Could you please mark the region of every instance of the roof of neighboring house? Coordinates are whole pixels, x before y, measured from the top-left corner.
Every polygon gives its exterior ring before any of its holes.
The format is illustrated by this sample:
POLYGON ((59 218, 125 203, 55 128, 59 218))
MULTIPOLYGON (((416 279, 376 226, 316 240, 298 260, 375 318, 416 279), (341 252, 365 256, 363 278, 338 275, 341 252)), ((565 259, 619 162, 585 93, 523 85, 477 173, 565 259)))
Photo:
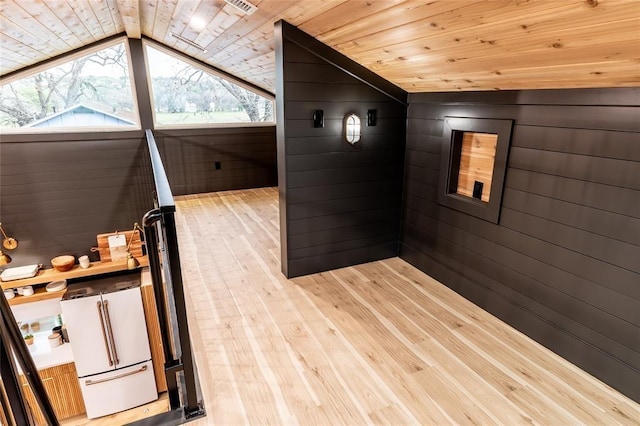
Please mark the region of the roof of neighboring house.
POLYGON ((127 126, 136 125, 136 123, 86 105, 78 104, 44 118, 25 125, 24 127, 74 127, 97 126, 119 126, 123 125, 127 126))

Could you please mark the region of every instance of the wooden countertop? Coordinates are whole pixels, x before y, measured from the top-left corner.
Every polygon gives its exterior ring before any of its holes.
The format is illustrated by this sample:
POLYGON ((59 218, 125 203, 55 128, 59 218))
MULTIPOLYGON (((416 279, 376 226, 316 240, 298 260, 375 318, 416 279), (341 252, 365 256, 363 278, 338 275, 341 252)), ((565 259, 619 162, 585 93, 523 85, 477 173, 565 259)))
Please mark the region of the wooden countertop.
MULTIPOLYGON (((112 262, 92 262, 88 268, 82 268, 76 264, 70 271, 64 272, 59 272, 53 269, 44 269, 39 271, 37 275, 33 277, 5 282, 1 282, 1 286, 3 290, 27 286, 34 286, 34 294, 31 296, 23 296, 17 295, 13 298, 8 300, 10 305, 16 305, 38 301, 62 297, 66 290, 54 292, 47 292, 44 284, 54 281, 68 279, 79 278, 114 272, 127 270, 127 260, 112 262)), ((148 256, 136 257, 141 267, 148 266, 148 256)))

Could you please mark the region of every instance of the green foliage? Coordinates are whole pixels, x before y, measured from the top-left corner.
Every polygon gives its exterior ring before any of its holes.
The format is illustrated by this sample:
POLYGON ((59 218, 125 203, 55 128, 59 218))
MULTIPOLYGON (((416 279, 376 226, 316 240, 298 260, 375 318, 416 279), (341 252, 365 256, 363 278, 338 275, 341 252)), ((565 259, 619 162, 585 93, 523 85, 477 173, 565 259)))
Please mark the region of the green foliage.
POLYGON ((51 68, 32 76, 4 85, 0 89, 0 127, 21 127, 66 109, 81 104, 115 115, 120 115, 130 120, 134 104, 129 80, 127 58, 125 54, 124 44, 119 44, 64 64, 51 68))
POLYGON ((147 46, 154 104, 157 122, 165 125, 190 123, 195 124, 273 121, 273 110, 272 101, 218 76, 196 67, 182 60, 147 46))
MULTIPOLYGON (((0 127, 25 127, 32 123, 81 104, 93 109, 132 121, 136 119, 129 75, 126 51, 123 44, 119 44, 52 68, 32 76, 0 86, 0 127)), ((161 125, 273 121, 273 101, 167 54, 148 47, 150 62, 150 75, 156 119, 161 125)))

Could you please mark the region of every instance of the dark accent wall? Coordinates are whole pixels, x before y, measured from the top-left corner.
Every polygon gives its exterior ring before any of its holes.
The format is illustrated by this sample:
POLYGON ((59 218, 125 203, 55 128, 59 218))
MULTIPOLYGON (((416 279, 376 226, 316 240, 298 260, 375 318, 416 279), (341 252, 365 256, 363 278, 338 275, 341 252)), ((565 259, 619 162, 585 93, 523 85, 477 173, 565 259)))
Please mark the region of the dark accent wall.
MULTIPOLYGON (((5 252, 13 258, 12 266, 40 263, 48 264, 51 258, 60 254, 83 255, 96 245, 96 234, 132 229, 134 221, 140 223, 144 213, 153 207, 153 184, 146 141, 141 131, 65 134, 3 135, 0 145, 0 221, 10 235, 19 240, 20 246, 15 250, 5 252)), ((259 127, 170 130, 154 132, 174 195, 277 185, 275 157, 275 126, 259 127)))
POLYGON ((153 183, 146 144, 140 131, 84 134, 3 135, 0 145, 0 218, 7 232, 19 241, 18 249, 5 252, 14 259, 10 266, 42 263, 48 265, 51 258, 61 254, 84 255, 97 244, 96 234, 131 229, 134 222, 140 222, 143 213, 153 207, 152 191, 153 183))
POLYGON ((640 96, 640 88, 621 89, 547 90, 500 92, 411 94, 409 101, 401 257, 578 366, 640 402, 640 96), (515 119, 499 224, 494 224, 439 205, 437 195, 443 122, 445 116, 515 119))
POLYGON ((378 77, 294 27, 282 21, 276 24, 277 112, 278 175, 280 196, 282 267, 285 276, 293 277, 394 256, 398 254, 401 197, 405 141, 406 93, 378 77), (350 112, 355 112, 362 120, 362 139, 354 147, 347 143, 342 135, 343 117, 350 112), (320 108, 324 111, 324 128, 313 128, 313 113, 320 108), (377 109, 377 127, 366 127, 367 109, 377 109))
POLYGON ((179 195, 237 189, 253 188, 277 185, 275 126, 259 127, 170 130, 155 130, 154 135, 164 162, 168 178, 174 195, 179 195))

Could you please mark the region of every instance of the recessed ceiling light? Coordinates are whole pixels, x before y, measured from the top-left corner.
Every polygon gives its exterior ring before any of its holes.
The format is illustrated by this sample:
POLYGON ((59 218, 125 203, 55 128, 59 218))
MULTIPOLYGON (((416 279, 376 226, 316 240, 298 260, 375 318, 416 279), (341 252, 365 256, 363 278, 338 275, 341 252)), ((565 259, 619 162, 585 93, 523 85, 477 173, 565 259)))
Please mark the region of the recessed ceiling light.
POLYGON ((205 27, 207 23, 205 19, 200 16, 193 16, 190 20, 190 25, 194 30, 199 31, 205 28, 205 27))

